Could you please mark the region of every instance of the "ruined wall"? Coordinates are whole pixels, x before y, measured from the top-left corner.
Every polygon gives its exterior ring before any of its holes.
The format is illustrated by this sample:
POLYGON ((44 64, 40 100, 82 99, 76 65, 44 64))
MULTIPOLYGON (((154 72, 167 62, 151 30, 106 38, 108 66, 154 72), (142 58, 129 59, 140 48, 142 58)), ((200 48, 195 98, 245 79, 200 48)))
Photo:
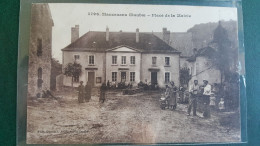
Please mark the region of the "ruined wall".
POLYGON ((52 42, 52 30, 53 22, 51 16, 50 10, 48 4, 32 4, 31 16, 30 41, 29 47, 28 78, 28 96, 35 97, 37 94, 42 92, 42 90, 50 90, 50 86, 51 64, 52 42), (40 67, 42 71, 42 73, 41 78, 43 82, 41 87, 38 87, 38 81, 39 77, 38 72, 40 67), (42 47, 41 51, 37 50, 42 47))

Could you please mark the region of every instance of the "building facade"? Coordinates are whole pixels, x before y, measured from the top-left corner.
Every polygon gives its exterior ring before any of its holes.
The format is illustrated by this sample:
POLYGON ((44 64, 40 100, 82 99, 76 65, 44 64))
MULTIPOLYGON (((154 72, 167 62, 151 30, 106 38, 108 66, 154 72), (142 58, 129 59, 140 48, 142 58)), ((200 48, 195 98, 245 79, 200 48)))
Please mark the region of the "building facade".
MULTIPOLYGON (((72 38, 71 44, 62 49, 63 53, 63 69, 69 63, 77 62, 82 65, 82 73, 74 84, 78 84, 79 81, 88 82, 95 86, 100 86, 108 81, 114 83, 124 82, 133 84, 135 86, 141 81, 153 84, 157 83, 161 87, 163 87, 171 81, 174 81, 179 86, 179 60, 180 52, 170 46, 152 33, 140 33, 138 28, 135 32, 109 32, 108 27, 105 32, 90 31, 80 37, 75 35, 71 35, 77 39, 72 38)), ((64 86, 70 86, 72 81, 71 77, 64 77, 64 86)), ((78 31, 78 29, 72 29, 72 31, 78 31)), ((78 34, 77 32, 73 32, 70 34, 78 34)), ((77 24, 74 28, 78 28, 77 24)))
POLYGON ((52 27, 54 26, 50 10, 48 4, 34 4, 32 5, 31 14, 31 19, 32 17, 30 32, 29 56, 28 71, 28 96, 34 97, 37 96, 41 96, 42 92, 42 90, 50 90, 51 63, 52 43, 52 27))
POLYGON ((221 75, 220 70, 217 69, 214 65, 212 61, 213 56, 215 52, 215 51, 213 48, 209 47, 205 47, 198 50, 196 49, 194 49, 194 54, 186 60, 189 64, 191 75, 190 85, 191 84, 192 84, 194 80, 197 80, 201 83, 199 84, 203 84, 202 80, 209 80, 207 81, 211 84, 216 83, 220 83, 221 81, 221 75))

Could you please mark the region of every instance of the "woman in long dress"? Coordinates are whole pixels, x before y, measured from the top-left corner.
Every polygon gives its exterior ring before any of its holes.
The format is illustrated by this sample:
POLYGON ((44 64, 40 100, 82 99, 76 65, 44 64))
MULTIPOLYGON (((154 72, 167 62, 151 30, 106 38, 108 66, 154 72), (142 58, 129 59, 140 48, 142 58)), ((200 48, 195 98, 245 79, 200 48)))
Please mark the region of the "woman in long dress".
POLYGON ((169 103, 170 93, 170 89, 168 85, 166 85, 165 95, 166 101, 166 106, 169 110, 169 103))
POLYGON ((178 90, 176 86, 175 86, 173 81, 169 84, 171 84, 170 87, 170 93, 169 104, 171 109, 174 110, 176 109, 177 105, 177 90, 178 90))

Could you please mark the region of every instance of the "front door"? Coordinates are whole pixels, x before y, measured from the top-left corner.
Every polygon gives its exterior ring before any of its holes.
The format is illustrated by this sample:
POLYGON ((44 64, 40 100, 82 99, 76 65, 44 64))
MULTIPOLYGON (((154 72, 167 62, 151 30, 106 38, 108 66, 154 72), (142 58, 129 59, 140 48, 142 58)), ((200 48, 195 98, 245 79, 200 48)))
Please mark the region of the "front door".
POLYGON ((157 83, 157 72, 151 72, 151 84, 153 84, 157 83))
POLYGON ((121 72, 121 82, 125 82, 126 80, 126 72, 121 72))
POLYGON ((95 78, 94 72, 88 72, 88 83, 92 86, 94 86, 94 82, 95 78))

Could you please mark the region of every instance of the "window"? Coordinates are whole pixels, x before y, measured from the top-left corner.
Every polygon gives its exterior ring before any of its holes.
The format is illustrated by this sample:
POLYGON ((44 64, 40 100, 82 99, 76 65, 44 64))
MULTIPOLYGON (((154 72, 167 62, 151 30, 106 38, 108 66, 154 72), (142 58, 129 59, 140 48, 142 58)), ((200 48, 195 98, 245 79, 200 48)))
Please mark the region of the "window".
POLYGON ((169 83, 170 81, 170 74, 171 73, 167 72, 165 74, 165 83, 169 83))
POLYGON ((42 39, 37 39, 37 56, 42 56, 42 39))
POLYGON ((90 65, 94 65, 94 55, 90 55, 89 58, 89 63, 90 65))
POLYGON ((79 82, 79 76, 74 76, 73 79, 74 82, 79 82))
POLYGON ((170 57, 165 57, 165 65, 168 66, 170 65, 170 57))
POLYGON ((152 64, 155 65, 156 65, 156 63, 157 57, 152 57, 152 64))
POLYGON ((74 59, 77 60, 80 58, 80 55, 74 55, 74 59))
POLYGON ((103 81, 101 79, 103 78, 100 77, 96 77, 96 83, 101 83, 103 81))
POLYGON ((42 67, 38 68, 38 79, 42 79, 42 68, 40 68, 42 67))
POLYGON ((117 56, 112 56, 112 64, 117 64, 117 56))
POLYGON ((121 59, 121 64, 126 64, 126 56, 122 56, 121 59))
POLYGON ((37 86, 38 88, 42 88, 42 82, 43 84, 42 75, 42 68, 40 68, 42 67, 38 68, 38 73, 37 71, 38 75, 37 86))
POLYGON ((131 82, 135 81, 135 72, 130 72, 130 80, 131 82))
POLYGON ((130 58, 130 62, 133 66, 135 63, 135 56, 131 56, 130 58))
POLYGON ((117 72, 112 72, 112 81, 115 82, 117 81, 117 72))

